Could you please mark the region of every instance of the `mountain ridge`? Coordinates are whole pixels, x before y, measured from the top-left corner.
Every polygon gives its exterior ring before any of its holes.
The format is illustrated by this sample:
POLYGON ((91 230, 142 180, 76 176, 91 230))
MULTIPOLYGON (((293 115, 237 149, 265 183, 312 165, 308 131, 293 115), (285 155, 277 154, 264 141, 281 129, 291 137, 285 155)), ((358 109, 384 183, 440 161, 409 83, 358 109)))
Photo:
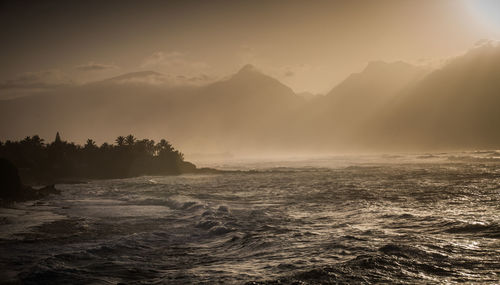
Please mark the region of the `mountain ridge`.
MULTIPOLYGON (((500 123, 500 117, 496 109, 499 105, 500 47, 480 47, 452 60, 442 68, 432 71, 403 62, 389 62, 375 61, 367 64, 364 69, 349 76, 325 95, 312 97, 308 101, 277 79, 263 73, 253 65, 246 65, 226 78, 206 85, 172 89, 122 85, 109 89, 107 85, 95 85, 66 89, 61 93, 0 102, 0 135, 5 138, 19 138, 37 133, 45 137, 52 137, 57 130, 77 141, 85 141, 89 135, 97 135, 99 139, 110 141, 119 134, 130 133, 143 137, 167 136, 183 149, 194 152, 224 152, 238 150, 269 151, 289 151, 313 149, 320 151, 351 149, 412 149, 420 146, 424 149, 467 147, 500 147, 500 137, 495 130, 500 123), (17 129, 8 126, 15 120, 17 129), (95 126, 101 126, 96 133, 95 126)), ((163 76, 153 70, 113 77, 120 79, 163 76)))

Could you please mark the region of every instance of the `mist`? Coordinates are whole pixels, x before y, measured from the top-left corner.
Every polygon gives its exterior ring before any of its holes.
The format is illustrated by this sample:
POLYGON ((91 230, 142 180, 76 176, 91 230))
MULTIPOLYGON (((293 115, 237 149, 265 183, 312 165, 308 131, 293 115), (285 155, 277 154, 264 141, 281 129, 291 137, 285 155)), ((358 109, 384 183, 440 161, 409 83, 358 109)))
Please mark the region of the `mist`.
POLYGON ((63 1, 7 0, 0 2, 0 284, 262 284, 500 284, 500 5, 498 0, 254 0, 107 0, 63 1))
POLYGON ((171 84, 162 73, 146 72, 132 73, 95 82, 77 85, 57 86, 52 90, 1 101, 0 108, 2 139, 20 139, 36 133, 50 142, 57 131, 66 138, 81 143, 90 138, 100 143, 114 141, 118 135, 128 134, 155 139, 166 137, 191 157, 217 155, 274 157, 348 153, 462 150, 497 148, 500 142, 499 134, 496 130, 500 117, 495 106, 499 104, 497 93, 500 62, 500 47, 495 43, 487 42, 449 60, 439 68, 423 67, 400 61, 394 62, 373 61, 369 63, 361 70, 350 75, 327 93, 306 99, 286 85, 252 65, 245 65, 239 71, 209 83, 171 84))
POLYGON ((462 150, 498 148, 499 138, 495 130, 500 119, 493 106, 497 105, 498 44, 494 39, 497 35, 490 13, 481 14, 489 4, 486 0, 475 5, 468 1, 386 1, 359 4, 355 1, 316 2, 308 5, 299 1, 291 1, 286 5, 271 1, 265 4, 233 3, 218 1, 209 5, 196 1, 186 5, 175 1, 168 3, 153 1, 139 7, 132 2, 67 5, 61 2, 29 4, 4 3, 2 22, 8 28, 2 32, 4 61, 0 71, 0 140, 15 140, 36 134, 50 142, 58 131, 66 139, 80 144, 91 138, 98 143, 113 142, 118 135, 129 134, 154 139, 167 138, 191 157, 221 155, 248 157, 315 155, 338 153, 462 150), (203 10, 212 11, 221 18, 206 15, 203 10), (43 13, 50 15, 50 21, 44 21, 43 13), (134 29, 125 29, 125 23, 131 23, 134 29), (99 8, 103 14, 90 13, 99 8))

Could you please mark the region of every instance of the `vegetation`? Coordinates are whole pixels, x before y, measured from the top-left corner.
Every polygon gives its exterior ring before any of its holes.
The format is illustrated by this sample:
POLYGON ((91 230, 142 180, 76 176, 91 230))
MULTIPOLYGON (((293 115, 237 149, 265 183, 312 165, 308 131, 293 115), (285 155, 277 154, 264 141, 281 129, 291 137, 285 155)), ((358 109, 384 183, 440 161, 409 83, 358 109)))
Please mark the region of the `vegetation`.
POLYGON ((153 175, 176 174, 196 171, 196 167, 191 163, 185 161, 182 153, 174 149, 170 143, 163 139, 156 144, 154 140, 144 139, 139 140, 132 135, 116 137, 115 144, 104 143, 100 146, 96 145, 95 141, 88 139, 85 145, 81 146, 71 142, 63 141, 57 132, 54 142, 46 144, 37 134, 19 141, 12 141, 0 142, 0 156, 12 161, 19 169, 21 177, 26 181, 42 183, 52 183, 64 180, 92 178, 121 178, 144 175, 153 175))

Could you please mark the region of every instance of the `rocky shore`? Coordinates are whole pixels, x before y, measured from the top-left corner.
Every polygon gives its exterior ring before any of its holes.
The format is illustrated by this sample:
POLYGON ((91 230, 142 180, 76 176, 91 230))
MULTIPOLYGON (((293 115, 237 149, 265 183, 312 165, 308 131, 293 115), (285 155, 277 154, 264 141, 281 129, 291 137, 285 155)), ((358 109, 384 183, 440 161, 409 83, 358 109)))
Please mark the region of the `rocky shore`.
POLYGON ((14 202, 19 202, 38 199, 45 197, 51 194, 60 194, 60 191, 56 189, 54 183, 40 188, 36 188, 29 186, 23 184, 20 178, 18 170, 16 166, 8 160, 0 157, 0 206, 14 202))

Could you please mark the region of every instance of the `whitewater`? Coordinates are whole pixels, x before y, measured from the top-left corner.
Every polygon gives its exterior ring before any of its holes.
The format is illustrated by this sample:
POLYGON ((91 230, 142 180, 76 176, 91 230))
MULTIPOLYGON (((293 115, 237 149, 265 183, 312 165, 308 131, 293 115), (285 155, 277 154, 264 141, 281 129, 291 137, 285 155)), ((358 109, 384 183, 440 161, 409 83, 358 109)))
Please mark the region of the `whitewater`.
POLYGON ((175 284, 197 283, 252 284, 385 283, 412 284, 419 283, 432 284, 461 282, 491 284, 500 283, 500 151, 495 151, 355 157, 346 156, 307 160, 234 162, 207 165, 228 171, 223 173, 191 175, 142 177, 112 180, 96 180, 81 184, 56 184, 63 194, 35 201, 14 204, 0 209, 0 279, 1 283, 44 284, 175 284))

